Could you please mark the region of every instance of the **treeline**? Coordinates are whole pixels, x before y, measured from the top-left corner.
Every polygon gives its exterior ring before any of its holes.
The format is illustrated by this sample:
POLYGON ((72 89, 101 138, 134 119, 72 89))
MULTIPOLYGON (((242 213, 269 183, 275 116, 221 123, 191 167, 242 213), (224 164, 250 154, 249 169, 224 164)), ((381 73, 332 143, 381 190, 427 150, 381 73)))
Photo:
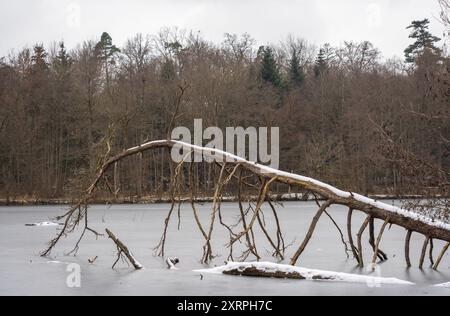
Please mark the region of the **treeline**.
MULTIPOLYGON (((226 34, 222 43, 216 44, 209 42, 196 33, 189 33, 174 29, 164 29, 155 36, 136 35, 119 48, 108 33, 104 33, 98 41, 86 41, 69 52, 62 42, 47 49, 41 43, 0 59, 0 194, 7 198, 30 197, 50 198, 71 197, 83 187, 81 180, 95 169, 108 150, 112 154, 145 141, 166 138, 172 116, 179 105, 175 126, 192 126, 194 118, 203 118, 205 126, 279 126, 281 134, 281 169, 315 177, 346 189, 366 193, 417 193, 417 187, 442 187, 450 169, 450 111, 449 56, 438 47, 439 39, 428 32, 428 20, 414 22, 411 26, 411 46, 405 50, 406 60, 382 58, 381 52, 368 42, 346 42, 340 47, 325 45, 319 49, 302 39, 291 37, 277 44, 258 47, 251 36, 226 34)), ((160 155, 144 156, 120 166, 120 174, 114 186, 123 195, 132 196, 167 191, 170 180, 167 154, 162 151, 160 155)), ((213 190, 211 165, 200 169, 199 191, 213 190)))

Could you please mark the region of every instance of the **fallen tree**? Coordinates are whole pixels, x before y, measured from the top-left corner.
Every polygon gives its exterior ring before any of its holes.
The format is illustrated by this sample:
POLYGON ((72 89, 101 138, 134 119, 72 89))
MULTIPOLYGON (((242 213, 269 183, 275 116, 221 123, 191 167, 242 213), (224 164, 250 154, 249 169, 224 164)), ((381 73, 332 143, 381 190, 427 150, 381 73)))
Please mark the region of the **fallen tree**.
MULTIPOLYGON (((233 259, 233 246, 244 239, 247 249, 240 258, 245 259, 250 255, 260 258, 257 250, 253 230, 257 225, 262 229, 266 238, 274 250, 273 256, 283 259, 286 249, 275 206, 270 197, 270 189, 276 182, 299 188, 327 201, 320 205, 318 197, 319 209, 312 222, 305 238, 290 261, 291 265, 296 265, 314 233, 316 225, 324 213, 328 215, 327 210, 331 205, 343 205, 349 208, 347 231, 350 247, 345 249, 352 252, 359 265, 363 267, 362 238, 367 226, 371 231, 371 242, 374 252, 374 261, 378 258, 384 260, 388 257, 379 247, 383 233, 387 225, 396 225, 406 229, 405 255, 408 267, 410 266, 409 245, 411 234, 415 233, 425 236, 424 250, 434 240, 450 241, 450 224, 421 214, 380 202, 358 194, 341 190, 314 179, 281 171, 249 161, 229 153, 215 149, 197 146, 173 140, 161 140, 146 143, 129 149, 113 157, 105 157, 104 162, 84 195, 67 213, 56 219, 64 221, 64 226, 42 255, 47 256, 63 236, 74 231, 77 226, 84 223, 83 237, 87 230, 99 236, 95 231, 89 228, 87 218, 89 202, 103 180, 106 187, 110 188, 106 174, 120 161, 128 157, 163 148, 171 151, 175 146, 187 152, 184 160, 174 167, 171 182, 171 197, 172 205, 164 223, 164 230, 159 244, 155 249, 160 256, 164 256, 164 252, 169 222, 176 212, 176 205, 181 203, 180 182, 180 174, 192 155, 200 155, 213 159, 220 169, 220 174, 217 180, 209 226, 205 226, 199 219, 195 201, 196 196, 192 169, 193 163, 188 167, 190 200, 196 223, 204 239, 204 251, 202 262, 209 262, 213 257, 211 241, 217 219, 229 232, 230 238, 228 245, 230 250, 229 259, 233 259), (223 220, 221 209, 225 187, 232 181, 237 181, 240 190, 243 186, 253 186, 246 179, 252 176, 259 180, 257 201, 253 206, 251 202, 246 210, 243 204, 245 198, 239 189, 238 198, 240 213, 240 221, 235 225, 226 224, 223 220), (267 232, 262 215, 262 206, 267 203, 270 207, 277 222, 277 233, 275 239, 267 232), (357 247, 354 243, 352 228, 352 216, 355 211, 364 212, 367 216, 357 235, 357 247), (373 223, 376 218, 384 223, 377 240, 374 234, 373 223), (234 231, 238 224, 242 224, 241 231, 234 231)), ((419 266, 423 265, 423 255, 419 266)))

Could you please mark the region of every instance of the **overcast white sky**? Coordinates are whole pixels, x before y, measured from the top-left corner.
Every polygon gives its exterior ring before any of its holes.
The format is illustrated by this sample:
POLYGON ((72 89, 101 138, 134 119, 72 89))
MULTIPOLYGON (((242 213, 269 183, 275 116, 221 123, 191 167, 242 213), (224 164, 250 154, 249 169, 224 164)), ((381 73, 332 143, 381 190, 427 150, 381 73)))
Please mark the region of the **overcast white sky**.
POLYGON ((157 32, 162 26, 175 26, 201 32, 209 41, 220 42, 225 32, 234 33, 249 33, 261 44, 276 42, 290 34, 305 38, 310 42, 319 45, 328 42, 334 45, 347 40, 361 41, 369 40, 382 50, 385 57, 402 56, 404 48, 409 44, 408 32, 405 28, 415 19, 429 18, 432 23, 431 29, 434 34, 441 37, 443 28, 436 19, 439 13, 439 7, 436 0, 194 0, 0 0, 0 56, 6 55, 11 49, 17 49, 39 42, 46 44, 64 39, 69 48, 84 40, 98 38, 103 31, 108 31, 119 46, 128 38, 137 33, 151 34, 157 32))

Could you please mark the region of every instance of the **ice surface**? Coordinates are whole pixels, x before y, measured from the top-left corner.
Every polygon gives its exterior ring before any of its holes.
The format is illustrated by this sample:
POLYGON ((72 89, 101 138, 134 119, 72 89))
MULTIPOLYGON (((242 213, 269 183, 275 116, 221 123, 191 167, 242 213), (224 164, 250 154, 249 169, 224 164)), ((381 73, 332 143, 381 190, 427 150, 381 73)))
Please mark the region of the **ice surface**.
MULTIPOLYGON (((412 269, 406 269, 403 251, 404 247, 405 230, 396 226, 386 231, 382 243, 383 250, 388 254, 389 260, 378 266, 375 273, 369 276, 401 279, 417 285, 375 286, 364 283, 330 282, 303 282, 296 280, 280 280, 261 278, 228 277, 204 273, 202 278, 197 270, 222 266, 229 255, 225 245, 229 240, 229 232, 219 224, 215 226, 213 238, 213 254, 219 256, 208 265, 200 264, 204 239, 197 226, 190 205, 184 204, 181 208, 181 228, 178 232, 176 215, 170 223, 165 250, 167 257, 180 257, 179 270, 169 270, 164 258, 154 257, 153 247, 160 241, 164 221, 170 208, 170 204, 130 205, 93 206, 89 210, 90 227, 100 232, 107 228, 117 233, 145 268, 137 271, 126 263, 119 262, 115 270, 110 269, 117 257, 115 245, 107 238, 98 238, 88 233, 81 243, 78 257, 64 255, 72 250, 82 231, 83 226, 61 242, 49 258, 41 258, 40 253, 61 228, 57 226, 35 229, 25 227, 23 223, 37 223, 46 218, 53 218, 65 212, 68 208, 53 206, 12 207, 0 207, 0 295, 191 295, 419 295, 450 295, 448 288, 433 286, 450 280, 450 253, 445 255, 438 271, 431 270, 427 257, 423 271, 417 268, 423 242, 423 237, 413 233, 411 244, 412 269), (81 266, 81 288, 71 288, 67 286, 68 268, 72 262, 81 266), (94 264, 89 264, 88 259, 98 256, 94 264)), ((337 230, 328 218, 324 217, 319 222, 311 242, 299 261, 299 266, 325 271, 337 271, 354 275, 369 275, 368 270, 357 268, 354 259, 347 259, 337 230)), ((279 207, 279 218, 287 245, 294 243, 286 250, 286 259, 291 257, 303 239, 318 206, 312 202, 284 202, 284 208, 279 207)), ((255 237, 263 260, 272 263, 275 259, 270 256, 271 245, 267 243, 262 231, 255 229, 255 237)), ((223 203, 222 208, 224 220, 228 223, 234 223, 239 213, 239 206, 235 203, 223 203)), ((335 205, 328 210, 341 227, 346 227, 347 208, 335 205)), ((268 232, 275 236, 276 226, 269 207, 263 207, 268 232)), ((208 223, 212 207, 210 203, 199 205, 199 215, 202 222, 208 223)), ((372 252, 366 234, 363 245, 366 262, 371 262, 372 252)), ((365 214, 355 211, 354 218, 355 229, 365 220, 365 214)), ((442 249, 444 243, 435 240, 435 251, 442 249)), ((237 243, 234 254, 237 258, 242 252, 237 243)), ((376 221, 377 232, 383 221, 376 221)))

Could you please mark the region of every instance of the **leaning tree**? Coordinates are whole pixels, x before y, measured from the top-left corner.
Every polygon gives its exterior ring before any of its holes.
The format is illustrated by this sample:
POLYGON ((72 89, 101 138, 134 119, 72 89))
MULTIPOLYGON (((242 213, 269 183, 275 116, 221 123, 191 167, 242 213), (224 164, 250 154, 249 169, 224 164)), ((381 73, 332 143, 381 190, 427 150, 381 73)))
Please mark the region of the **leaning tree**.
MULTIPOLYGON (((68 211, 56 219, 64 221, 64 225, 41 256, 47 256, 64 236, 75 231, 80 225, 83 229, 72 253, 76 253, 83 238, 87 232, 102 235, 91 228, 88 221, 89 206, 98 190, 106 188, 113 192, 109 179, 114 176, 119 162, 129 157, 161 149, 170 151, 175 147, 186 152, 183 160, 172 168, 170 196, 171 206, 165 220, 161 240, 155 249, 158 256, 164 256, 169 223, 172 217, 179 215, 181 202, 188 202, 192 209, 197 226, 204 239, 202 263, 210 262, 213 258, 212 242, 213 232, 216 225, 222 225, 229 233, 228 247, 230 260, 236 260, 233 250, 237 242, 242 243, 247 248, 238 259, 243 261, 252 255, 257 259, 261 258, 256 246, 254 229, 259 226, 273 249, 273 256, 285 260, 285 251, 287 247, 284 240, 276 205, 271 192, 275 184, 287 185, 300 190, 315 198, 318 205, 318 210, 311 223, 304 239, 291 259, 290 264, 295 266, 313 237, 316 226, 322 216, 329 216, 339 230, 343 242, 347 246, 342 230, 327 211, 331 205, 342 205, 348 208, 347 226, 348 252, 351 253, 360 267, 364 266, 362 241, 364 232, 369 229, 369 241, 373 249, 372 264, 378 259, 387 261, 387 255, 379 248, 384 232, 388 225, 396 225, 406 229, 405 248, 406 265, 411 268, 410 251, 410 242, 412 234, 419 234, 425 237, 419 264, 422 269, 430 245, 429 256, 437 269, 450 245, 450 224, 444 220, 434 218, 428 214, 424 214, 393 206, 352 192, 344 191, 314 179, 278 170, 256 163, 217 149, 201 147, 173 140, 160 140, 150 142, 125 150, 118 155, 104 158, 103 163, 84 194, 68 211), (215 181, 215 187, 211 214, 207 225, 200 220, 195 182, 194 163, 188 163, 192 155, 200 155, 207 158, 219 171, 215 181), (237 187, 236 197, 240 216, 238 223, 234 224, 226 223, 224 219, 221 204, 225 200, 224 193, 227 187, 233 181, 237 187), (275 236, 271 236, 265 226, 265 222, 262 216, 263 205, 268 205, 273 214, 277 227, 275 236), (352 231, 352 217, 356 210, 367 215, 355 237, 352 231), (433 261, 433 240, 440 240, 447 243, 437 259, 433 261), (244 193, 246 186, 258 192, 254 201, 244 193), (188 199, 183 201, 181 187, 188 182, 188 199), (375 220, 381 220, 383 224, 377 237, 375 233, 375 220)), ((119 258, 124 254, 138 270, 140 266, 123 243, 115 237, 111 231, 107 231, 108 235, 117 245, 119 258)))

